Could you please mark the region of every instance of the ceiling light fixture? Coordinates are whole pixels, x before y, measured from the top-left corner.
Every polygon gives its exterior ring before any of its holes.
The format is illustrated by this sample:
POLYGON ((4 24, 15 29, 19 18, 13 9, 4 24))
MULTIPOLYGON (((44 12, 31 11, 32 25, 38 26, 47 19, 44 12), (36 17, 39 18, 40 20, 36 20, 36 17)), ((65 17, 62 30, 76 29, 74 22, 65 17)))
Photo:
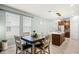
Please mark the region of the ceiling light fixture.
POLYGON ((61 16, 61 14, 59 13, 55 13, 59 16, 61 16))
POLYGON ((57 15, 58 16, 62 16, 60 12, 54 9, 55 10, 50 10, 47 12, 52 13, 53 13, 57 15))

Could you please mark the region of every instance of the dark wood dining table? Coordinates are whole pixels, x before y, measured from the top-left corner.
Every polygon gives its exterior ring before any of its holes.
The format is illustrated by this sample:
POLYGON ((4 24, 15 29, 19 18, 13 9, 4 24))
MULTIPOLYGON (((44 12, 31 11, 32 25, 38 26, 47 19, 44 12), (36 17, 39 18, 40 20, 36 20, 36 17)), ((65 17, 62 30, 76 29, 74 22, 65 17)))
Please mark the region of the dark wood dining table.
POLYGON ((38 42, 43 42, 41 41, 45 39, 45 36, 40 36, 36 38, 35 38, 30 35, 28 36, 24 36, 20 38, 25 41, 26 41, 26 42, 31 44, 32 46, 32 54, 35 54, 35 49, 34 51, 35 47, 35 44, 38 42))

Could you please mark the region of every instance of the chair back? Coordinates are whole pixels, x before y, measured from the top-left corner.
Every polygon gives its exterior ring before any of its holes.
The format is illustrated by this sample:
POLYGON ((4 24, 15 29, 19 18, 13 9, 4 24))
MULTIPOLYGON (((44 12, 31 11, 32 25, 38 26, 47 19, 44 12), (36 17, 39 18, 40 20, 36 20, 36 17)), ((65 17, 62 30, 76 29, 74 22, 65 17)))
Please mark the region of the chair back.
POLYGON ((21 37, 20 36, 16 36, 14 35, 16 47, 17 49, 19 46, 20 50, 22 48, 21 45, 22 47, 21 37))
POLYGON ((23 32, 23 36, 27 36, 30 35, 30 32, 23 32))
POLYGON ((43 45, 45 46, 48 46, 50 43, 49 34, 48 37, 47 35, 43 41, 43 45))

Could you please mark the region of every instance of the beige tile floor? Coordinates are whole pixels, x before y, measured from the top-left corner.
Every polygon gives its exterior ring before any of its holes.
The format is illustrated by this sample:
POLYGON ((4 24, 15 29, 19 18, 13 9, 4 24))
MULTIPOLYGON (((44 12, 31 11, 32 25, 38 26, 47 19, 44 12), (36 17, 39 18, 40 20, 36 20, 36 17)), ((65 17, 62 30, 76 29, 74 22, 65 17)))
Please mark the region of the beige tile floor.
MULTIPOLYGON (((79 40, 71 40, 73 39, 66 38, 64 42, 63 42, 61 46, 58 46, 50 44, 50 50, 51 54, 78 54, 79 52, 79 40)), ((15 54, 15 50, 16 52, 15 47, 16 46, 13 46, 8 49, 8 50, 1 52, 1 54, 15 54)))
POLYGON ((61 46, 51 45, 51 54, 78 54, 79 52, 79 40, 75 40, 67 39, 66 37, 66 39, 62 44, 61 46))

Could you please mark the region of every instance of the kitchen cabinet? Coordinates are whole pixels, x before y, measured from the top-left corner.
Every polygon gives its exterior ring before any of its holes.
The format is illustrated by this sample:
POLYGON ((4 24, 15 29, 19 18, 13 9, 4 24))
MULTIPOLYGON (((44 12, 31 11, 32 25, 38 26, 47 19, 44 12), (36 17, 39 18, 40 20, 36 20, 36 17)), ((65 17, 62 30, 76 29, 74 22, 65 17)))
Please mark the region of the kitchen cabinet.
POLYGON ((63 33, 53 33, 52 36, 52 44, 60 46, 65 40, 64 35, 63 33))

